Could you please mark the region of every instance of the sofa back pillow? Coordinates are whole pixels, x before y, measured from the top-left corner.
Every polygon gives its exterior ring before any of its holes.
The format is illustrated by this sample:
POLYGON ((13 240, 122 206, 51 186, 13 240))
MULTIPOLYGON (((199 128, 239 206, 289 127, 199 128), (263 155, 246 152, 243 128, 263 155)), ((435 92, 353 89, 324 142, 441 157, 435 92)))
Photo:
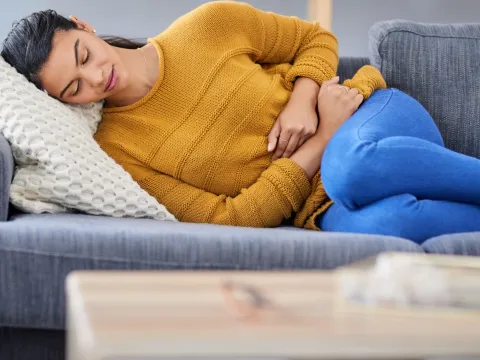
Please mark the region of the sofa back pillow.
POLYGON ((443 136, 447 147, 461 153, 480 158, 480 24, 429 24, 400 20, 377 22, 369 31, 370 49, 370 60, 372 65, 380 69, 389 87, 395 87, 409 94, 421 102, 434 118, 443 136))

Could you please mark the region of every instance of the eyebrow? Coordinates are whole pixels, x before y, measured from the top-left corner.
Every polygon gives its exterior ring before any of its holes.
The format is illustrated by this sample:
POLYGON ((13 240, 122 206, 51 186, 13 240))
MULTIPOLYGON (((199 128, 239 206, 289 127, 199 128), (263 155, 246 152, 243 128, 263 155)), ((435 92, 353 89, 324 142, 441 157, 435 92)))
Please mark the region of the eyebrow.
MULTIPOLYGON (((75 61, 77 68, 78 66, 78 55, 79 39, 77 39, 74 45, 74 49, 75 61)), ((73 83, 74 82, 73 80, 61 91, 60 96, 61 99, 65 93, 68 89, 73 83)))

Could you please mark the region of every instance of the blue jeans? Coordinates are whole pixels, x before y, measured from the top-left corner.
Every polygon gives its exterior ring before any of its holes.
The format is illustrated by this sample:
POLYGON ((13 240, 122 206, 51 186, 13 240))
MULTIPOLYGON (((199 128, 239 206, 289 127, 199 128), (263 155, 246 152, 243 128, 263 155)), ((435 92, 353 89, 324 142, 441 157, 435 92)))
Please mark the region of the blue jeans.
POLYGON ((431 237, 451 233, 480 231, 480 160, 447 149, 435 123, 423 106, 410 96, 396 89, 377 90, 338 131, 327 146, 322 160, 321 173, 326 192, 334 202, 324 215, 317 218, 316 224, 325 231, 365 233, 398 236, 420 243, 431 237))

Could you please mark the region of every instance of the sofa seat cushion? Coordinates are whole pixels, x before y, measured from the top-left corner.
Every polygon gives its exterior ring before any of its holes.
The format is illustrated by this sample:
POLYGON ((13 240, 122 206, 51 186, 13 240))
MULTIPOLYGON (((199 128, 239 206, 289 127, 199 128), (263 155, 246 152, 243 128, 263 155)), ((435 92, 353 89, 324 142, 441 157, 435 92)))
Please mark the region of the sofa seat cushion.
POLYGON ((385 251, 422 252, 421 248, 409 240, 389 237, 321 232, 289 228, 261 229, 186 223, 179 223, 140 219, 125 219, 75 214, 37 215, 17 215, 8 222, 0 224, 0 318, 0 324, 25 327, 58 329, 64 327, 64 279, 70 271, 84 269, 113 269, 118 270, 141 269, 237 269, 260 270, 287 269, 331 269, 385 251))
POLYGON ((473 232, 471 233, 466 233, 446 235, 436 237, 428 240, 422 245, 426 252, 431 253, 455 255, 480 256, 480 232, 473 232))

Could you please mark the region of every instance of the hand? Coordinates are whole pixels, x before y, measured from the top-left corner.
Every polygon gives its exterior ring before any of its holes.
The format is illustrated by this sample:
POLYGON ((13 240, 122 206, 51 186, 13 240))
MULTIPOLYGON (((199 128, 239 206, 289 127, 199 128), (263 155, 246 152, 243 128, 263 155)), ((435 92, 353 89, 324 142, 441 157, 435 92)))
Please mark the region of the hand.
POLYGON ((304 171, 310 181, 319 170, 324 151, 330 139, 338 129, 358 108, 363 100, 363 96, 358 94, 358 90, 338 85, 339 78, 337 77, 323 83, 318 96, 318 109, 320 121, 316 134, 313 136, 289 158, 298 164, 304 171))
POLYGON ((268 136, 268 152, 275 150, 272 160, 272 162, 282 157, 288 157, 307 140, 316 133, 318 122, 318 117, 316 111, 316 107, 318 88, 317 84, 317 91, 313 96, 313 100, 303 97, 301 93, 293 94, 288 103, 279 115, 273 127, 268 136))
MULTIPOLYGON (((363 96, 354 88, 350 88, 343 86, 331 81, 323 82, 318 96, 318 110, 320 121, 320 123, 316 134, 329 140, 333 135, 348 118, 350 118, 359 107, 363 101, 363 96)), ((338 83, 338 77, 336 77, 337 81, 338 83)))

